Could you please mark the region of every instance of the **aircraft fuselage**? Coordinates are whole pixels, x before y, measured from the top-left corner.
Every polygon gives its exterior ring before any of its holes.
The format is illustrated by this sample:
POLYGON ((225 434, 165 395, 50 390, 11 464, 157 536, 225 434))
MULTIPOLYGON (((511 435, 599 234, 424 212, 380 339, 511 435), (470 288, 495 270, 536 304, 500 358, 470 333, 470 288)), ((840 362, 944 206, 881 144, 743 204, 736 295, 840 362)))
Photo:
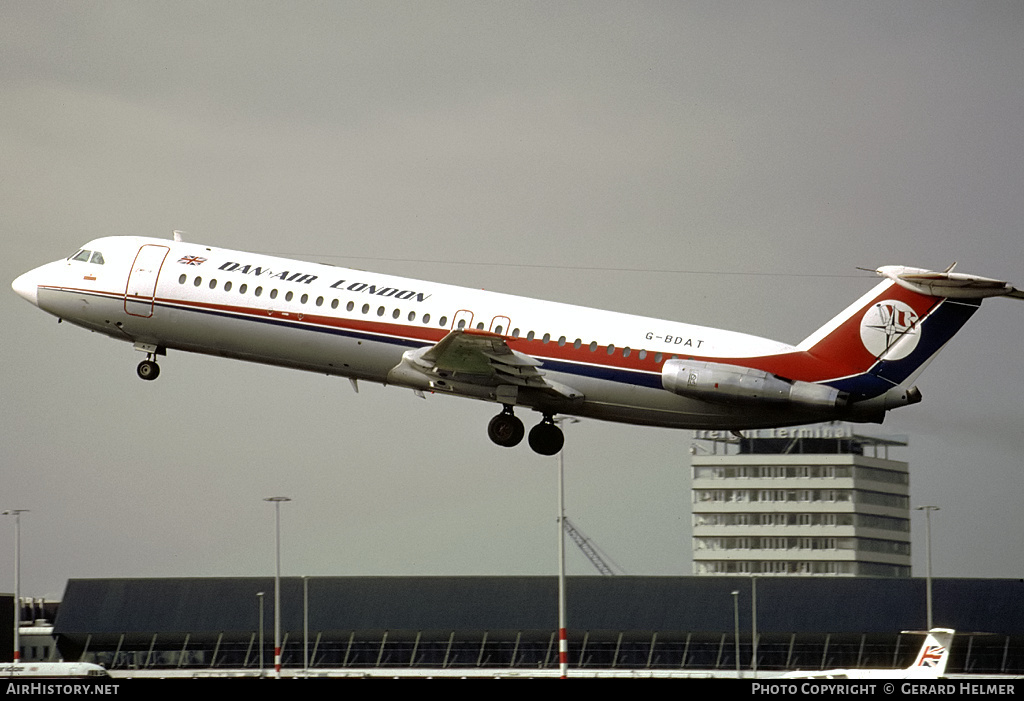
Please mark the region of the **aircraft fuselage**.
MULTIPOLYGON (((548 424, 555 413, 663 427, 731 430, 797 424, 836 418, 877 421, 891 405, 915 401, 877 398, 900 384, 900 377, 865 373, 865 366, 881 366, 890 347, 909 340, 921 320, 935 311, 937 299, 884 282, 799 347, 734 332, 511 295, 191 243, 139 237, 106 237, 90 242, 72 256, 25 273, 12 284, 17 292, 40 308, 70 323, 128 342, 150 355, 138 370, 145 380, 156 376, 155 358, 172 349, 221 356, 433 392, 445 392, 504 404, 506 417, 519 405, 540 411, 548 424), (834 336, 882 326, 853 315, 862 307, 886 318, 882 355, 866 341, 851 344, 834 336), (871 307, 873 295, 891 298, 871 307)), ((521 421, 499 428, 495 443, 512 446, 522 437, 521 421)), ((968 300, 956 317, 957 329, 980 302, 968 300)))

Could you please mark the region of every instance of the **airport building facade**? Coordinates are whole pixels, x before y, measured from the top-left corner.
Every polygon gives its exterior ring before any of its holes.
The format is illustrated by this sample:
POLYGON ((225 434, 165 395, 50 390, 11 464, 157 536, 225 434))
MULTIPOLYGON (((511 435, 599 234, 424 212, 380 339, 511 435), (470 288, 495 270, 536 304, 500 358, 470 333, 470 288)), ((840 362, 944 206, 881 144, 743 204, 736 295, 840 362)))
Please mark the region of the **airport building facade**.
POLYGON ((907 445, 905 437, 883 438, 857 434, 850 425, 837 423, 781 429, 745 431, 742 438, 725 431, 697 431, 691 452, 693 517, 693 574, 704 575, 838 576, 911 577, 910 511, 908 463, 893 459, 889 453, 907 445))
MULTIPOLYGON (((754 667, 753 630, 757 629, 756 668, 768 672, 856 667, 902 668, 910 665, 923 637, 901 632, 925 627, 925 581, 908 578, 759 577, 755 578, 594 576, 567 578, 569 669, 582 673, 598 670, 727 671, 736 669, 736 603, 739 615, 739 663, 744 670, 754 667)), ((283 663, 286 669, 359 675, 367 670, 503 670, 528 676, 531 670, 558 670, 556 577, 287 577, 282 580, 283 663)), ((258 594, 273 592, 273 578, 70 580, 53 626, 62 659, 100 663, 112 671, 179 670, 206 673, 270 670, 273 663, 273 603, 266 596, 261 646, 258 594)), ((935 624, 968 632, 953 639, 948 673, 1024 674, 1024 608, 1020 607, 1021 583, 1017 580, 938 579, 933 582, 935 624)))

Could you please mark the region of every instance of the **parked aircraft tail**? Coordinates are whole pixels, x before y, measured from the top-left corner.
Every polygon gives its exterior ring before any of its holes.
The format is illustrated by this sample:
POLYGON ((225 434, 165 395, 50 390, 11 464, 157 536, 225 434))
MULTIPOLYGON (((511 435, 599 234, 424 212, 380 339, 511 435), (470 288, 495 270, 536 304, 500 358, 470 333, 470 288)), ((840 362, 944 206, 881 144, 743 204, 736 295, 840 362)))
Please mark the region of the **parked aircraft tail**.
POLYGON ((884 669, 872 668, 850 669, 834 669, 814 671, 800 671, 783 674, 782 678, 825 679, 935 679, 943 677, 949 658, 949 653, 955 632, 951 629, 941 628, 933 628, 928 631, 902 631, 903 634, 921 634, 927 636, 914 661, 909 667, 901 669, 884 669))
POLYGON ((925 633, 927 636, 913 664, 906 670, 908 678, 918 677, 927 678, 935 678, 944 676, 954 635, 953 629, 933 628, 929 631, 902 631, 906 633, 925 633))

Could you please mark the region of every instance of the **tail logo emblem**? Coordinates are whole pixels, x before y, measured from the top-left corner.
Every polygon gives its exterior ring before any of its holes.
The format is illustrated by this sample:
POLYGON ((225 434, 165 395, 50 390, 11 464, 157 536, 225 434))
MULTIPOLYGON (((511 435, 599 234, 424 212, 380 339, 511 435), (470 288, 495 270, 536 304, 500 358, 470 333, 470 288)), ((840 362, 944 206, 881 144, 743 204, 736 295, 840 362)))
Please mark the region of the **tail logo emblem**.
POLYGON ((884 300, 872 306, 863 316, 860 326, 860 334, 863 345, 871 353, 877 357, 886 354, 885 360, 897 360, 906 357, 915 349, 920 338, 917 313, 906 303, 895 300, 884 300))
POLYGON ((930 645, 921 654, 918 665, 922 667, 936 667, 941 661, 946 649, 942 646, 934 645, 930 645))

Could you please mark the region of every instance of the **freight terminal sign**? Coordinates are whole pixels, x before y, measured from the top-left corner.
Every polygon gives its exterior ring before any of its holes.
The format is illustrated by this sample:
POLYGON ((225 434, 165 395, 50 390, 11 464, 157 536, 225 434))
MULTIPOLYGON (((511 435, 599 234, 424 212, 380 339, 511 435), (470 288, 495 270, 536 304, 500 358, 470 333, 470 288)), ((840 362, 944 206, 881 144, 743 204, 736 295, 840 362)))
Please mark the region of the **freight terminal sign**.
MULTIPOLYGON (((827 424, 823 425, 802 426, 783 428, 769 428, 745 430, 741 432, 744 438, 752 439, 807 438, 853 438, 852 426, 844 424, 827 424)), ((715 430, 694 430, 693 435, 694 439, 703 440, 735 440, 736 436, 731 431, 715 430)))

